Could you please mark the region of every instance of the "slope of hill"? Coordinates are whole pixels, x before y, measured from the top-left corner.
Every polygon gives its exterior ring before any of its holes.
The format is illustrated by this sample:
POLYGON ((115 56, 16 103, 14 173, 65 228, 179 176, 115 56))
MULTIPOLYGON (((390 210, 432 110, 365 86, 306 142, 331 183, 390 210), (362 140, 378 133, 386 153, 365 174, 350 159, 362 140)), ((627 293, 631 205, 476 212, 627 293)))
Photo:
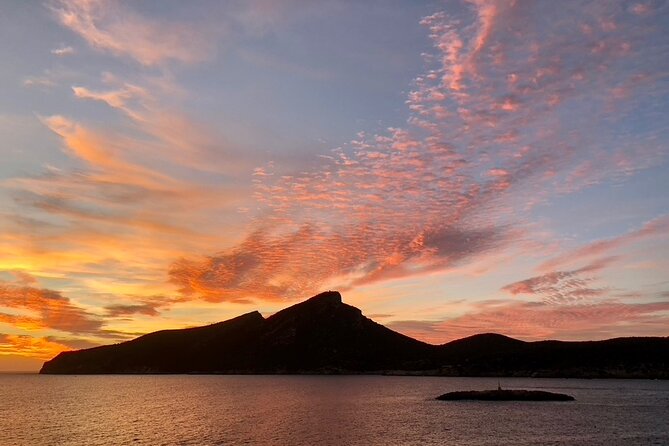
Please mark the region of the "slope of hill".
POLYGON ((571 342, 559 341, 548 341, 526 342, 495 334, 481 334, 451 342, 442 346, 438 362, 441 366, 439 374, 453 376, 498 376, 608 378, 654 378, 669 379, 669 338, 649 337, 619 338, 600 341, 571 342))
POLYGON ((363 316, 359 309, 342 303, 339 292, 326 292, 283 310, 265 319, 256 311, 224 322, 202 327, 177 330, 166 330, 148 334, 127 342, 77 351, 64 352, 44 364, 41 373, 83 374, 90 373, 325 373, 378 371, 387 369, 420 370, 435 366, 434 359, 437 348, 395 332, 363 316))

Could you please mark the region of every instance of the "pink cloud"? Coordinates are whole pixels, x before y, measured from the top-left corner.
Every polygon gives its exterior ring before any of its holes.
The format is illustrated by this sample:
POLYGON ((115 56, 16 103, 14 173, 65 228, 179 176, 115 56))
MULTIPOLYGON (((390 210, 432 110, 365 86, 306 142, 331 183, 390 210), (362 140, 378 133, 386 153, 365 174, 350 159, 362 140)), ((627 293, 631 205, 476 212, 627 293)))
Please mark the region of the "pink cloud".
POLYGON ((606 295, 608 291, 606 288, 593 288, 593 283, 597 279, 591 275, 600 271, 616 261, 616 257, 598 259, 581 268, 567 271, 555 271, 506 285, 501 289, 513 295, 531 295, 540 297, 546 302, 561 304, 595 299, 606 295))
MULTIPOLYGON (((609 86, 619 82, 620 73, 602 67, 650 57, 642 51, 632 51, 628 41, 636 36, 615 20, 617 26, 595 26, 600 17, 597 5, 582 10, 570 29, 541 29, 527 11, 511 1, 472 1, 466 13, 455 18, 439 12, 424 19, 435 48, 427 73, 416 78, 407 101, 411 116, 406 127, 394 127, 375 135, 360 134, 347 146, 336 150, 313 170, 283 173, 281 166, 257 168, 254 175, 255 197, 259 208, 249 234, 241 244, 199 259, 184 259, 172 265, 170 276, 185 294, 212 300, 294 297, 309 295, 324 286, 343 288, 445 270, 507 248, 521 237, 524 216, 534 206, 553 197, 644 168, 652 157, 634 156, 629 140, 612 149, 589 141, 590 127, 577 127, 565 132, 560 121, 565 113, 564 104, 582 101, 609 101, 609 86), (574 40, 573 35, 582 33, 582 24, 590 29, 585 37, 574 40)), ((588 286, 587 269, 576 269, 535 278, 508 289, 516 291, 538 285, 554 298, 583 300, 604 292, 588 286), (569 294, 549 291, 550 280, 559 287, 570 288, 569 294)))
POLYGON ((149 19, 129 9, 126 4, 115 1, 87 0, 57 1, 52 8, 59 21, 81 37, 92 47, 102 51, 106 51, 116 55, 131 57, 140 63, 147 66, 160 64, 169 61, 192 63, 205 59, 211 50, 211 44, 201 29, 179 23, 149 19))
POLYGON ((637 241, 653 237, 665 236, 669 235, 669 217, 663 216, 650 221, 644 224, 641 228, 616 237, 596 241, 558 256, 542 263, 537 269, 540 271, 550 271, 563 266, 580 262, 596 256, 604 255, 637 241))

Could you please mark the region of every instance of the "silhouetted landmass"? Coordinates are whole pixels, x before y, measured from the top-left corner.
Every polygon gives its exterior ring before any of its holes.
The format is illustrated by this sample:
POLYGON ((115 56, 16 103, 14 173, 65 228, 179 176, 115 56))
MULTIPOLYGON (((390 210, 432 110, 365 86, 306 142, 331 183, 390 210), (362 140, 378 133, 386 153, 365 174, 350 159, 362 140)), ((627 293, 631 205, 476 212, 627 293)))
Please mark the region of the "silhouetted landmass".
POLYGON ((669 379, 669 337, 638 337, 618 338, 601 341, 569 342, 561 341, 547 341, 525 342, 497 334, 481 334, 448 343, 441 347, 441 361, 440 374, 451 376, 489 376, 606 378, 646 378, 669 379))
POLYGON ((236 373, 243 374, 312 373, 316 374, 367 373, 461 376, 575 377, 592 378, 669 378, 669 338, 621 338, 604 341, 580 342, 545 341, 526 342, 495 334, 481 334, 437 346, 424 343, 393 331, 363 316, 358 308, 342 303, 339 292, 326 292, 265 318, 257 311, 226 321, 202 327, 160 331, 118 344, 62 353, 44 364, 40 373, 51 374, 174 373, 236 373))
POLYGON ((496 390, 470 391, 459 391, 446 393, 436 398, 438 400, 452 401, 467 400, 500 401, 573 401, 575 397, 565 394, 544 391, 528 390, 516 390, 498 389, 496 390))

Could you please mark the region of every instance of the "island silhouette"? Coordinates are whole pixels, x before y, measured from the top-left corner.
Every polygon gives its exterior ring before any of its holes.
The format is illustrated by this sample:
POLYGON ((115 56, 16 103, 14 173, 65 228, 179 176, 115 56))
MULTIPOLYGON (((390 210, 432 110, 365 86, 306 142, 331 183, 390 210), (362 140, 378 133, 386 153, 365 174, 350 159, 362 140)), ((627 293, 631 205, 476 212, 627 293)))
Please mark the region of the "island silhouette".
POLYGON ((526 342, 494 333, 480 334, 439 345, 428 344, 396 332, 364 316, 360 309, 343 303, 339 292, 328 291, 280 311, 265 319, 257 310, 223 322, 200 327, 159 331, 117 344, 61 353, 43 365, 40 374, 177 374, 193 373, 214 374, 388 374, 454 376, 577 377, 586 378, 669 378, 669 337, 641 337, 579 342, 549 341, 526 342))
POLYGON ((479 390, 457 391, 448 392, 437 397, 436 400, 447 401, 477 400, 482 401, 575 401, 574 397, 566 394, 535 390, 513 389, 502 389, 501 385, 498 380, 498 388, 489 390, 479 390))
POLYGON ((449 392, 441 395, 436 398, 437 400, 446 401, 477 400, 482 401, 575 401, 574 397, 566 394, 535 390, 511 389, 503 389, 499 388, 494 390, 466 391, 459 391, 449 392))

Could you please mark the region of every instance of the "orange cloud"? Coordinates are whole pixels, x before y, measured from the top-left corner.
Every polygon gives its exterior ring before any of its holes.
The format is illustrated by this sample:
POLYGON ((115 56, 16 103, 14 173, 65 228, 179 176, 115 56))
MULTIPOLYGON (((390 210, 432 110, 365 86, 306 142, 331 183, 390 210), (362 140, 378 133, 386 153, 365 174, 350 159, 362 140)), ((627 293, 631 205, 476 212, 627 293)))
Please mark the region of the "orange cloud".
POLYGON ((142 139, 132 140, 127 138, 122 142, 135 153, 140 146, 146 157, 157 157, 174 165, 209 172, 232 174, 242 169, 246 170, 251 168, 250 160, 256 156, 253 150, 244 149, 243 155, 225 136, 189 117, 176 106, 170 103, 176 98, 187 95, 170 77, 153 78, 147 77, 142 80, 141 84, 125 82, 107 73, 102 80, 105 85, 104 90, 93 90, 83 86, 72 87, 75 97, 86 100, 99 101, 121 112, 131 120, 135 129, 145 134, 142 139))
POLYGON ((93 132, 62 116, 55 115, 43 119, 44 123, 55 133, 62 137, 66 148, 76 157, 89 164, 92 168, 101 170, 109 175, 113 175, 116 179, 132 183, 141 186, 155 187, 164 183, 171 183, 171 178, 123 159, 123 147, 110 137, 93 132))
POLYGON ((46 360, 52 358, 62 351, 66 351, 72 349, 67 346, 60 343, 51 341, 45 338, 39 338, 23 335, 16 335, 0 334, 0 356, 16 355, 46 360))
MULTIPOLYGON (((171 260, 190 252, 199 252, 214 243, 226 243, 226 235, 220 235, 214 222, 218 216, 217 211, 234 207, 240 194, 232 187, 206 186, 178 179, 152 168, 144 167, 137 159, 137 145, 117 135, 94 130, 65 117, 56 115, 42 119, 44 123, 62 139, 66 153, 86 164, 85 168, 70 172, 51 167, 44 175, 7 180, 4 184, 14 190, 14 197, 25 212, 21 215, 0 215, 5 234, 0 235, 0 269, 26 271, 51 276, 85 277, 77 279, 78 285, 88 288, 87 294, 146 295, 171 292, 170 286, 165 283, 165 269, 171 260)), ((130 98, 122 96, 116 99, 106 98, 112 102, 118 100, 118 106, 130 98)))
POLYGON ((32 330, 47 328, 74 333, 94 333, 102 327, 102 322, 100 318, 75 305, 67 298, 55 291, 22 285, 17 285, 5 282, 0 282, 0 306, 18 310, 26 310, 36 316, 25 316, 0 313, 0 321, 18 326, 25 329, 32 330))

